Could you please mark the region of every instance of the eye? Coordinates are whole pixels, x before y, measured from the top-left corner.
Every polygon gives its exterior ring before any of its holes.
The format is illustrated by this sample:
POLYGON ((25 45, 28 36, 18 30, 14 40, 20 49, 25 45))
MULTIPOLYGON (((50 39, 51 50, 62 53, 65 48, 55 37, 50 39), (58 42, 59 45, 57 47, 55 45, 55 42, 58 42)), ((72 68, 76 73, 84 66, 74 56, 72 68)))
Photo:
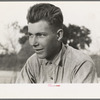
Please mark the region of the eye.
POLYGON ((33 34, 28 32, 28 34, 26 36, 30 37, 28 38, 33 38, 34 35, 33 34))
POLYGON ((47 35, 44 33, 37 33, 36 36, 39 37, 45 37, 47 35))
POLYGON ((28 36, 32 36, 33 34, 32 33, 28 33, 28 36))

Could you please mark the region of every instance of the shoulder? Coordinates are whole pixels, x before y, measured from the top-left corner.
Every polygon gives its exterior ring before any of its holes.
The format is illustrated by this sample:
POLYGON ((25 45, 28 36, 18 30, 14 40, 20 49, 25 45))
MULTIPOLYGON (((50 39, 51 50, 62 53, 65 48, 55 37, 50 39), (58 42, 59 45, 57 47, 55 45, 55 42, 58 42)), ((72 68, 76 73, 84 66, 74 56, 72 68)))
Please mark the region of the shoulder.
POLYGON ((95 69, 95 65, 93 61, 90 56, 86 54, 79 50, 72 48, 74 47, 68 46, 66 48, 65 56, 64 54, 64 59, 65 61, 64 62, 66 66, 70 66, 65 68, 67 68, 71 70, 75 70, 81 68, 85 69, 86 70, 88 68, 92 69, 91 68, 95 69))
POLYGON ((44 61, 38 57, 36 53, 35 53, 29 57, 26 62, 27 63, 31 65, 32 66, 38 66, 44 61))
POLYGON ((65 53, 67 54, 65 54, 66 60, 65 61, 65 65, 69 67, 65 67, 68 69, 66 70, 70 70, 70 74, 73 76, 77 75, 76 74, 80 76, 88 75, 90 73, 96 73, 95 65, 93 61, 90 56, 86 54, 79 50, 75 49, 72 47, 68 46, 65 53))
MULTIPOLYGON (((67 56, 68 54, 71 58, 73 62, 74 60, 76 63, 85 62, 83 61, 88 61, 92 63, 94 63, 90 56, 89 55, 84 53, 80 50, 74 49, 73 47, 69 46, 67 46, 68 52, 67 56)), ((67 50, 66 51, 67 53, 67 50)))
POLYGON ((26 62, 27 64, 31 65, 35 65, 37 62, 38 58, 35 52, 34 54, 29 57, 26 62))
POLYGON ((35 52, 34 54, 29 57, 28 60, 29 61, 37 59, 37 56, 35 52))

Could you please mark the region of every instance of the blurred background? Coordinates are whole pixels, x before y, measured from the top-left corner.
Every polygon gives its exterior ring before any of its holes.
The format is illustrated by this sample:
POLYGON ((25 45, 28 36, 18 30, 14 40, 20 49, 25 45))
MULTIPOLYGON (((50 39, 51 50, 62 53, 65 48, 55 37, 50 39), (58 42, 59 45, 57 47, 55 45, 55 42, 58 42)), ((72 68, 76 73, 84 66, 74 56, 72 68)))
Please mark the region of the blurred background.
MULTIPOLYGON (((34 51, 30 45, 29 44, 27 34, 28 29, 27 24, 26 16, 29 8, 33 5, 41 2, 35 2, 37 1, 31 2, 20 2, 14 1, 16 2, 0 2, 0 83, 14 83, 16 79, 16 77, 19 73, 19 72, 24 65, 26 61, 34 52, 34 51)), ((100 74, 100 3, 99 1, 93 2, 73 2, 75 1, 71 2, 67 1, 66 2, 62 1, 56 2, 58 1, 52 2, 49 1, 49 3, 53 4, 61 8, 64 18, 64 23, 63 27, 64 31, 64 35, 63 42, 66 44, 68 44, 74 48, 82 50, 82 52, 86 53, 91 56, 95 64, 96 69, 98 77, 98 81, 99 80, 100 74)))

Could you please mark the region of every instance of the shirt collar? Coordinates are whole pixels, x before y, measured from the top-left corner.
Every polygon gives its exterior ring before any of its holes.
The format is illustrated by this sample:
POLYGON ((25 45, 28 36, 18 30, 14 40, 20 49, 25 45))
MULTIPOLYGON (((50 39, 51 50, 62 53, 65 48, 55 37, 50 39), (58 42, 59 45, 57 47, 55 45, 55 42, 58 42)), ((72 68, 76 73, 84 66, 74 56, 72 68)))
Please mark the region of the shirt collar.
POLYGON ((66 46, 62 43, 62 48, 55 58, 52 60, 52 62, 45 59, 43 59, 43 64, 47 65, 48 64, 55 64, 56 66, 60 65, 58 66, 62 66, 62 62, 63 56, 66 50, 66 46))

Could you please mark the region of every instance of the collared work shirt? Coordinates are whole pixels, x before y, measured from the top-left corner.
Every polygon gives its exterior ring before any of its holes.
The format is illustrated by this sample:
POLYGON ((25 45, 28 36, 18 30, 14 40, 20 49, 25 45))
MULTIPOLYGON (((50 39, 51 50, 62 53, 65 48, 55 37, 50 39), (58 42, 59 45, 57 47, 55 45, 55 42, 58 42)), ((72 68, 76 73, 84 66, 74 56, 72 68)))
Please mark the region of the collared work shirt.
POLYGON ((70 46, 66 46, 63 44, 62 48, 59 54, 56 56, 52 62, 48 62, 47 60, 43 59, 39 59, 37 55, 38 54, 33 54, 27 61, 23 68, 22 69, 16 81, 16 83, 97 83, 97 74, 95 69, 94 64, 91 58, 85 54, 80 51, 75 49, 70 46))

